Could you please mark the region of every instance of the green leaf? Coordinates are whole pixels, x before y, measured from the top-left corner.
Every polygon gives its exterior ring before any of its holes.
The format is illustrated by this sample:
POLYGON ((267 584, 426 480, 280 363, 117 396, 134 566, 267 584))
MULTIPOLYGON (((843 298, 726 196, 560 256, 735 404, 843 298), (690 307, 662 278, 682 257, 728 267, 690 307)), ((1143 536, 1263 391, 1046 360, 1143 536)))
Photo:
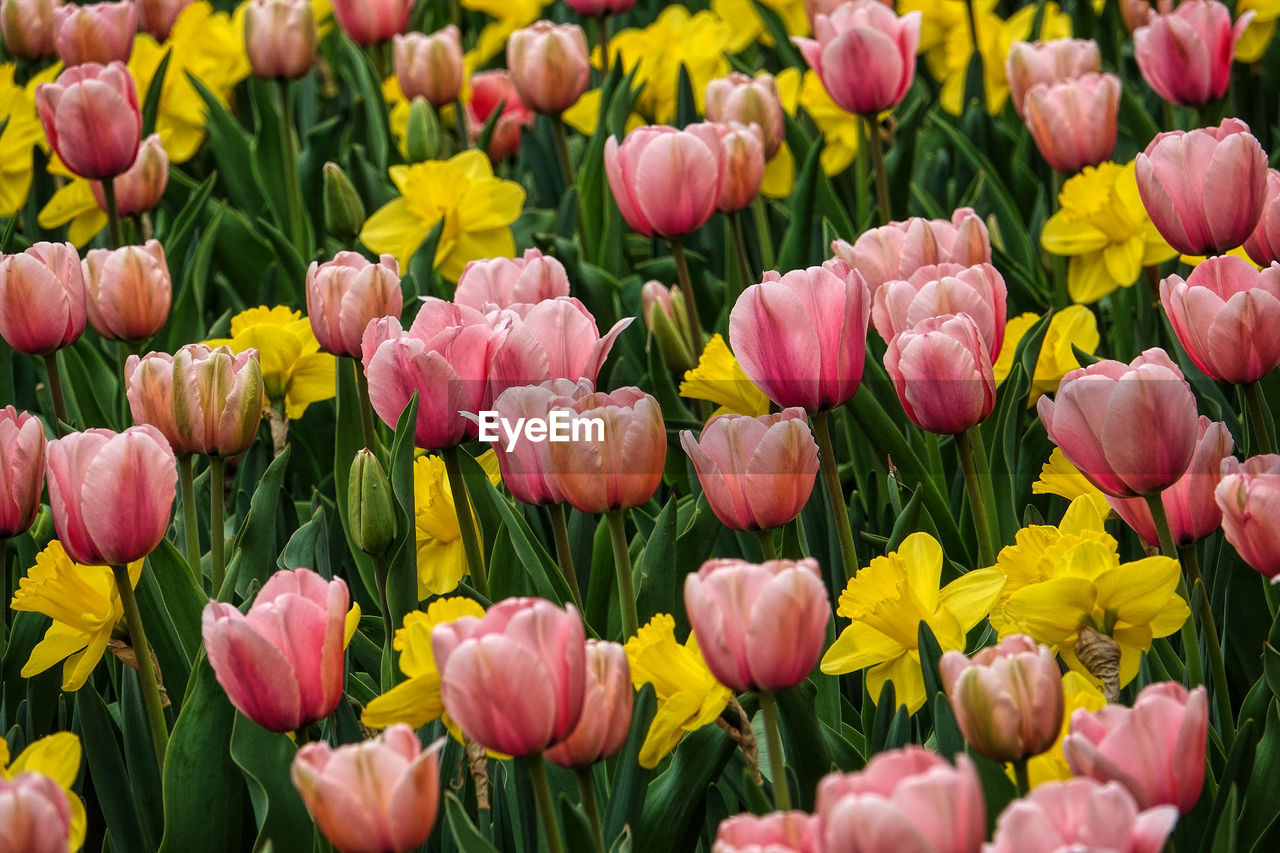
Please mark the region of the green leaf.
POLYGON ((1205 827, 1201 850, 1206 852, 1217 847, 1213 839, 1221 836, 1226 826, 1219 826, 1219 820, 1225 816, 1224 824, 1230 824, 1230 833, 1233 846, 1225 849, 1235 851, 1235 825, 1238 814, 1237 788, 1246 784, 1251 773, 1260 732, 1255 720, 1245 719, 1236 733, 1236 739, 1222 772, 1217 779, 1218 791, 1205 827))
MULTIPOLYGON (((138 816, 139 803, 134 802, 133 791, 117 739, 117 730, 102 699, 91 684, 86 684, 76 694, 76 705, 83 733, 82 741, 89 772, 113 845, 120 850, 148 850, 155 845, 146 843, 138 816)), ((155 763, 155 754, 148 738, 145 753, 130 756, 131 761, 145 760, 155 763)))
POLYGON ((230 590, 235 589, 242 595, 248 594, 250 583, 262 584, 273 571, 277 555, 276 538, 277 510, 282 492, 284 478, 292 448, 288 444, 270 464, 259 481, 250 503, 250 509, 232 543, 224 585, 218 596, 219 600, 228 600, 230 590))
POLYGON ((149 135, 155 132, 159 104, 162 97, 167 71, 172 55, 172 47, 165 50, 164 54, 156 68, 142 104, 142 139, 146 139, 149 135))
POLYGON ((140 611, 147 634, 160 665, 165 689, 174 707, 181 707, 192 664, 200 649, 202 607, 209 599, 202 588, 197 585, 186 562, 169 540, 165 539, 147 559, 149 570, 142 573, 137 588, 137 597, 140 611))
POLYGON ((263 199, 253 178, 251 145, 253 138, 231 115, 217 98, 190 72, 185 74, 206 107, 205 127, 209 135, 209 144, 204 148, 211 152, 231 203, 249 217, 256 217, 261 210, 263 199))
POLYGON ((367 604, 374 604, 379 600, 371 559, 355 543, 350 535, 349 512, 349 489, 351 465, 357 451, 364 447, 361 405, 355 372, 363 369, 355 360, 339 359, 336 365, 336 419, 334 435, 334 489, 340 523, 349 553, 356 566, 365 594, 359 598, 367 604))
POLYGON ((805 268, 808 264, 814 232, 814 208, 815 190, 820 164, 821 143, 816 143, 810 149, 804 161, 791 198, 791 219, 778 252, 777 269, 790 270, 805 268))
POLYGON ((390 478, 396 505, 396 537, 387 555, 387 601, 393 627, 402 626, 406 614, 416 609, 418 603, 414 472, 413 472, 417 415, 420 401, 416 390, 398 419, 390 454, 390 478))
POLYGON ((498 853, 497 848, 481 835, 462 804, 452 792, 446 792, 444 796, 446 819, 453 842, 462 853, 498 853))
POLYGON ((692 850, 701 828, 706 807, 707 790, 723 771, 737 747, 717 726, 706 726, 685 735, 676 749, 666 770, 650 784, 640 819, 635 828, 636 843, 643 850, 692 850))
POLYGON ((298 750, 287 735, 270 732, 240 714, 236 714, 231 737, 231 757, 240 768, 247 783, 259 830, 254 849, 261 849, 265 843, 276 853, 309 853, 312 849, 312 822, 300 797, 292 783, 290 773, 292 761, 298 750))
POLYGON ((684 575, 676 558, 678 498, 673 494, 660 513, 648 538, 636 566, 636 581, 638 616, 641 625, 656 613, 673 613, 683 608, 684 575))
POLYGON ((363 120, 354 123, 357 129, 361 131, 372 163, 381 172, 386 172, 391 145, 387 109, 378 78, 369 59, 361 49, 347 38, 338 38, 339 56, 349 68, 351 74, 343 74, 339 77, 356 95, 358 106, 363 110, 363 120))
POLYGON ((791 688, 777 693, 780 725, 788 766, 794 773, 798 782, 799 802, 796 807, 803 810, 812 810, 818 781, 833 769, 834 762, 823 736, 823 727, 817 716, 817 691, 812 683, 807 680, 791 688))
POLYGON ((634 700, 631 723, 627 739, 616 760, 610 795, 603 817, 606 842, 617 838, 639 819, 645 801, 653 771, 640 766, 638 762, 639 753, 656 712, 656 696, 653 685, 646 683, 639 690, 634 700))

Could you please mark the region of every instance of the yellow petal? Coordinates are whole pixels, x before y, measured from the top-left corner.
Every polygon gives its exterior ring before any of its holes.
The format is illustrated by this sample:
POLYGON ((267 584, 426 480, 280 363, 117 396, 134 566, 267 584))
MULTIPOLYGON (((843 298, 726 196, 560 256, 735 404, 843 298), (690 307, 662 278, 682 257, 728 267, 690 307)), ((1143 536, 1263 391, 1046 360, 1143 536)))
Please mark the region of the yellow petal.
POLYGON ((1092 612, 1096 599, 1096 591, 1093 583, 1086 579, 1071 577, 1057 577, 1021 588, 1011 595, 1005 605, 1004 611, 1021 629, 1039 642, 1057 646, 1077 631, 1085 615, 1092 612))
POLYGON ((695 695, 682 692, 660 702, 639 754, 639 762, 641 766, 650 769, 656 767, 663 757, 673 750, 685 733, 685 725, 695 717, 700 703, 695 695))
POLYGON ((1063 256, 1075 256, 1099 251, 1109 244, 1109 239, 1105 233, 1087 221, 1076 218, 1064 210, 1060 210, 1046 221, 1041 232, 1041 244, 1044 249, 1052 254, 1063 256))
POLYGON ((1111 277, 1108 271, 1104 253, 1100 251, 1073 257, 1069 260, 1067 285, 1070 298, 1076 303, 1090 304, 1111 293, 1121 285, 1111 277))
POLYGON ((416 729, 440 717, 443 712, 438 673, 434 672, 408 679, 372 700, 362 713, 361 722, 369 728, 381 729, 397 723, 405 723, 416 729))
POLYGON ((913 651, 871 669, 865 674, 868 693, 872 698, 873 703, 878 702, 885 683, 890 680, 894 684, 895 701, 899 706, 906 705, 908 714, 913 714, 922 707, 927 697, 918 653, 913 651))
POLYGON ((907 649, 899 642, 862 622, 853 622, 842 631, 823 656, 820 667, 822 672, 831 675, 846 674, 893 659, 905 653, 907 649))
POLYGON ((82 753, 80 740, 74 733, 63 731, 36 740, 20 753, 6 771, 12 776, 24 772, 37 772, 48 776, 65 789, 70 789, 79 775, 82 753))
POLYGON ((965 632, 971 629, 990 613, 1005 584, 1005 573, 997 568, 987 568, 968 572, 950 583, 941 591, 940 606, 954 615, 965 632))
POLYGON ((301 357, 293 364, 285 400, 287 417, 293 419, 300 418, 309 404, 333 398, 336 392, 336 358, 328 353, 313 353, 301 357))
POLYGON ((794 157, 788 145, 784 142, 775 155, 767 162, 761 190, 766 197, 779 199, 789 197, 794 189, 795 179, 795 164, 794 157))

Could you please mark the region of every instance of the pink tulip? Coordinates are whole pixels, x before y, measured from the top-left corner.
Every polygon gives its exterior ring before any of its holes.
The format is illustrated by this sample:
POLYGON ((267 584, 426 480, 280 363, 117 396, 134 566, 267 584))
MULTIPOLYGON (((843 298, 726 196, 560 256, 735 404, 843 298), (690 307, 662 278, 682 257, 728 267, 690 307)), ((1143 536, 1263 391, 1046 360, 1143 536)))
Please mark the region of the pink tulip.
POLYGON ((1161 682, 1144 687, 1131 707, 1112 704, 1096 711, 1077 710, 1070 719, 1070 732, 1063 740, 1062 751, 1073 773, 1104 782, 1117 781, 1132 795, 1139 808, 1148 809, 1162 805, 1175 806, 1181 814, 1187 814, 1199 800, 1204 780, 1208 714, 1206 693, 1203 685, 1190 691, 1177 682, 1161 682))
POLYGON ((494 307, 505 308, 518 303, 534 303, 553 298, 570 296, 570 286, 566 270, 561 262, 553 256, 544 255, 536 248, 526 249, 521 258, 499 258, 469 262, 458 280, 453 302, 484 312, 494 307))
POLYGON ((749 206, 759 194, 765 171, 765 156, 759 127, 755 125, 748 127, 735 123, 731 125, 716 124, 723 150, 719 193, 716 205, 717 209, 726 213, 742 210, 749 206))
POLYGON ((1230 82, 1231 65, 1236 43, 1254 17, 1252 10, 1238 17, 1233 27, 1227 6, 1215 0, 1186 0, 1170 13, 1153 15, 1148 24, 1133 31, 1134 55, 1144 79, 1165 101, 1184 106, 1201 106, 1224 97, 1230 82))
POLYGON ((181 14, 195 0, 135 0, 140 28, 151 35, 159 42, 167 40, 174 25, 181 14))
POLYGON ((238 711, 265 728, 277 732, 289 732, 329 716, 342 697, 344 624, 349 604, 348 587, 340 577, 329 581, 308 569, 280 570, 269 577, 246 614, 229 604, 210 600, 202 615, 202 634, 210 663, 219 682, 238 711))
POLYGON ((64 5, 54 11, 55 45, 59 56, 67 67, 90 63, 106 64, 114 62, 127 62, 130 57, 137 28, 137 14, 132 0, 122 0, 122 2, 102 2, 85 5, 64 5))
POLYGON ((666 454, 666 434, 661 410, 655 398, 634 387, 624 387, 608 394, 598 392, 567 403, 569 441, 551 442, 550 454, 552 473, 547 482, 569 503, 582 512, 596 513, 642 505, 652 497, 661 481, 666 454))
MULTIPOLYGON (((1228 117, 1218 127, 1158 134, 1135 161, 1136 176, 1141 200, 1161 236, 1179 253, 1195 255, 1218 254, 1242 245, 1258 225, 1267 191, 1267 156, 1244 122, 1228 117)), ((1209 0, 1193 0, 1193 5, 1209 0)))
MULTIPOLYGON (((550 442, 533 442, 501 429, 502 419, 513 426, 522 420, 547 420, 553 408, 569 404, 576 400, 594 393, 593 384, 586 380, 551 379, 535 385, 515 386, 505 390, 495 398, 491 408, 499 419, 495 448, 503 483, 517 501, 532 505, 559 503, 564 500, 556 488, 550 453, 550 442)), ((485 440, 483 430, 480 437, 485 440)))
POLYGON ((906 280, 888 281, 876 291, 873 302, 872 323, 885 342, 930 318, 963 313, 967 314, 977 327, 993 364, 1002 349, 1005 325, 1007 289, 1003 278, 992 264, 982 263, 967 268, 954 264, 921 267, 906 280))
POLYGON ((83 334, 87 316, 85 283, 78 253, 71 244, 38 242, 22 253, 6 256, 0 262, 0 336, 17 351, 30 355, 46 355, 74 343, 83 334))
POLYGON ((907 416, 915 425, 929 432, 945 435, 961 433, 985 420, 993 411, 995 400, 995 382, 990 355, 976 325, 967 313, 929 318, 892 337, 883 362, 907 416))
POLYGON ((804 681, 820 658, 831 613, 818 561, 809 558, 798 561, 773 560, 757 565, 738 559, 715 559, 705 562, 697 573, 686 576, 684 588, 685 607, 699 647, 713 676, 722 684, 736 691, 779 691, 804 681))
POLYGON ((711 853, 819 853, 822 849, 822 830, 820 818, 796 810, 762 815, 742 814, 723 820, 718 827, 711 853))
MULTIPOLYGON (((122 216, 129 216, 152 210, 160 203, 168 182, 169 172, 169 159, 158 134, 153 133, 142 142, 133 165, 124 173, 116 177, 114 184, 118 214, 122 216)), ((104 212, 108 209, 101 181, 90 181, 90 188, 99 207, 104 212)))
POLYGON ((582 28, 573 24, 557 24, 543 20, 512 33, 507 42, 507 64, 522 101, 535 112, 557 116, 573 105, 586 90, 590 82, 590 51, 582 28))
POLYGON ((1242 463, 1233 457, 1222 459, 1222 478, 1215 492, 1215 500, 1221 510, 1224 535, 1248 565, 1273 581, 1280 573, 1280 455, 1257 455, 1242 463))
POLYGON ((632 684, 627 656, 622 645, 590 639, 586 641, 585 683, 581 718, 569 737, 545 751, 546 760, 563 767, 583 768, 617 754, 625 743, 630 728, 635 691, 632 684))
MULTIPOLYGON (((1200 416, 1198 441, 1189 468, 1180 480, 1160 494, 1175 543, 1179 545, 1189 544, 1211 535, 1221 524, 1222 514, 1215 501, 1215 490, 1221 479, 1222 462, 1231 454, 1234 442, 1224 423, 1211 421, 1206 416, 1200 416)), ((1136 533, 1153 546, 1159 546, 1159 538, 1145 499, 1125 499, 1108 496, 1107 501, 1115 511, 1136 533)))
POLYGON ((627 317, 620 320, 602 337, 591 314, 579 300, 568 296, 545 300, 532 304, 518 304, 491 314, 491 320, 496 326, 505 324, 508 329, 504 341, 493 350, 489 368, 490 400, 509 387, 536 384, 547 379, 589 380, 593 385, 616 339, 635 318, 627 317))
POLYGON ((1016 113, 1023 115, 1025 94, 1033 87, 1042 83, 1055 83, 1080 77, 1101 71, 1101 55, 1097 42, 1085 39, 1055 39, 1030 43, 1017 40, 1010 45, 1005 67, 1011 98, 1016 113))
MULTIPOLYGON (((27 530, 34 522, 40 507, 41 494, 44 483, 46 440, 42 422, 36 417, 26 412, 19 412, 11 405, 0 409, 0 542, 27 530)), ((0 566, 0 571, 7 570, 6 566, 0 566)))
POLYGON ((814 39, 800 38, 792 39, 835 103, 846 111, 865 116, 873 116, 893 108, 902 100, 914 78, 917 48, 920 35, 921 15, 915 11, 899 17, 890 9, 874 0, 854 0, 836 7, 829 15, 817 14, 813 21, 814 39))
POLYGON ((770 74, 765 73, 753 78, 739 72, 733 72, 726 76, 712 80, 707 85, 705 93, 705 110, 707 121, 715 123, 739 123, 747 126, 754 124, 759 127, 764 148, 765 160, 772 159, 785 140, 784 114, 775 78, 770 74))
POLYGON ((1122 0, 1120 4, 1121 16, 1127 31, 1132 34, 1138 29, 1147 25, 1158 15, 1164 15, 1171 12, 1174 8, 1174 0, 1130 0, 1122 0))
POLYGON ((1033 86, 1027 93, 1023 114, 1027 126, 1041 154, 1050 167, 1063 174, 1073 174, 1086 165, 1096 165, 1110 158, 1115 146, 1121 82, 1115 75, 1090 73, 1078 78, 1033 86))
POLYGON ((53 84, 40 84, 36 90, 36 101, 44 131, 52 148, 72 172, 84 178, 106 180, 127 172, 136 159, 141 141, 142 120, 134 79, 123 63, 114 62, 106 66, 90 63, 70 68, 62 72, 53 84))
POLYGON ((432 632, 432 646, 445 710, 467 737, 494 751, 514 756, 529 756, 565 739, 574 731, 582 714, 586 675, 585 633, 577 610, 570 604, 564 610, 542 599, 509 598, 491 607, 482 618, 466 617, 437 626, 432 632))
POLYGON ((961 651, 949 651, 942 656, 939 665, 941 679, 964 737, 978 753, 993 761, 1001 763, 1024 760, 1047 751, 1056 741, 1062 725, 1064 700, 1061 678, 1055 655, 1047 646, 1039 646, 1028 636, 1016 633, 968 658, 961 651))
POLYGON ((313 262, 308 269, 306 283, 307 312, 312 329, 322 350, 334 355, 361 358, 363 333, 371 321, 383 317, 400 318, 403 302, 398 262, 391 255, 382 255, 378 263, 371 262, 357 252, 342 251, 323 264, 313 262))
POLYGON ((308 73, 314 63, 318 36, 315 14, 310 0, 253 0, 244 7, 244 37, 247 57, 254 74, 260 78, 286 80, 299 78, 308 73))
POLYGON ((1161 853, 1178 817, 1176 808, 1161 806, 1141 811, 1128 791, 1115 782, 1101 784, 1087 777, 1063 781, 1049 781, 1039 786, 1026 798, 1013 801, 998 818, 993 841, 984 847, 985 853, 1072 853, 1085 850, 1115 853, 1161 853))
POLYGON ((58 538, 74 562, 93 565, 124 565, 146 556, 159 545, 168 527, 177 483, 176 457, 159 430, 144 424, 116 433, 100 428, 72 434, 49 442, 47 453, 47 481, 52 515, 58 538))
POLYGON ((457 26, 449 25, 429 35, 413 32, 395 36, 393 40, 393 58, 396 77, 402 91, 409 100, 421 97, 437 109, 454 102, 458 98, 465 72, 460 34, 457 26))
POLYGON ((851 399, 860 385, 866 350, 866 333, 870 312, 870 298, 864 278, 840 261, 829 261, 822 266, 793 271, 781 276, 772 271, 765 273, 764 281, 746 288, 731 311, 729 321, 730 345, 746 375, 779 407, 799 406, 811 412, 835 408, 851 399))
POLYGON ((521 99, 508 71, 499 69, 475 74, 470 80, 471 98, 467 105, 467 127, 470 140, 473 145, 477 143, 482 132, 493 112, 501 108, 500 118, 495 123, 489 142, 488 153, 491 162, 497 163, 512 156, 519 150, 521 142, 521 128, 533 122, 534 113, 521 99))
POLYGON ((312 742, 299 749, 292 763, 291 778, 321 833, 342 853, 399 853, 415 850, 427 840, 435 824, 440 800, 439 754, 444 744, 443 737, 424 750, 410 726, 396 723, 371 740, 333 748, 326 742, 312 742))
POLYGON ((592 16, 602 16, 625 13, 635 5, 636 0, 565 0, 567 6, 579 15, 592 16))
POLYGON ((362 46, 375 44, 389 39, 407 29, 414 0, 332 0, 333 13, 339 25, 351 40, 362 46))
POLYGON ((1037 402, 1038 413, 1051 439, 1091 483, 1107 494, 1118 497, 1155 495, 1177 482, 1187 470, 1195 449, 1198 424, 1195 398, 1185 378, 1162 349, 1148 349, 1127 365, 1107 359, 1065 374, 1054 400, 1045 395, 1037 402))
POLYGON ((70 849, 72 816, 68 796, 54 779, 41 773, 28 771, 18 773, 11 778, 0 774, 0 850, 27 853, 65 853, 70 849))
POLYGON ((5 46, 14 57, 21 59, 39 59, 54 54, 55 12, 63 5, 63 0, 0 0, 0 30, 5 46))
POLYGON ((980 782, 972 761, 961 752, 954 766, 935 753, 914 745, 875 755, 859 773, 831 773, 818 784, 815 809, 823 821, 826 853, 873 853, 877 851, 911 851, 915 853, 978 853, 986 834, 985 806, 980 782))
POLYGON ((605 168, 610 189, 622 215, 632 229, 646 236, 680 237, 696 231, 706 223, 715 209, 719 194, 724 154, 717 129, 709 123, 697 123, 680 130, 665 126, 646 126, 630 131, 621 146, 613 136, 605 144, 605 168))
POLYGON ((1245 251, 1255 263, 1264 266, 1280 261, 1280 171, 1269 168, 1267 178, 1267 191, 1258 225, 1244 244, 1245 251))
POLYGON ((94 249, 88 252, 83 263, 89 324, 103 337, 110 340, 139 342, 158 332, 168 319, 172 295, 171 279, 163 248, 159 241, 152 239, 143 246, 129 246, 114 250, 94 249))
POLYGON ((914 218, 900 222, 895 222, 864 232, 852 245, 842 240, 834 240, 831 247, 835 256, 863 275, 873 296, 886 281, 910 279, 914 273, 922 267, 951 263, 963 267, 991 263, 991 249, 988 230, 982 218, 969 208, 959 208, 953 214, 951 220, 914 218))
POLYGON ((697 440, 688 429, 680 432, 681 444, 692 462, 711 509, 725 526, 735 530, 769 530, 787 523, 798 515, 810 496, 819 466, 817 446, 809 429, 803 409, 789 408, 781 412, 755 417, 732 414, 718 416, 708 422, 697 440))

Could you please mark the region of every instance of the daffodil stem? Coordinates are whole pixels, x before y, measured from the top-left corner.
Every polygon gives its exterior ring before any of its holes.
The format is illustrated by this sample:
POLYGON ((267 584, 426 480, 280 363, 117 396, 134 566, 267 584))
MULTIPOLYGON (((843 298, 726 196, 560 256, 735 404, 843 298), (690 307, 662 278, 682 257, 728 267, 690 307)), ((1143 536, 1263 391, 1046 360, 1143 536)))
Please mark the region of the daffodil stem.
POLYGON ((55 431, 60 435, 65 434, 64 424, 69 424, 65 399, 57 357, 57 352, 45 354, 44 359, 50 392, 56 420, 55 431))
POLYGON ((210 555, 212 586, 215 597, 220 596, 225 577, 224 549, 225 541, 225 496, 224 491, 225 461, 222 457, 214 456, 210 458, 210 555))
POLYGON ((1177 549, 1177 554, 1190 582, 1192 591, 1200 587, 1200 617, 1201 631, 1204 636, 1208 653, 1210 668, 1214 683, 1214 700, 1218 711, 1220 731, 1225 746, 1228 751, 1234 742, 1235 728, 1223 655, 1207 590, 1203 583, 1199 568, 1198 555, 1194 543, 1177 549))
POLYGON ((671 238, 669 244, 675 263, 678 281, 686 303, 689 322, 688 328, 691 351, 696 359, 704 350, 704 339, 691 279, 683 245, 681 238, 671 238))
POLYGON ((144 709, 158 764, 162 770, 168 741, 168 732, 150 648, 144 629, 127 566, 118 564, 111 566, 114 576, 133 648, 138 676, 144 703, 144 709))
POLYGON ((178 456, 179 477, 183 509, 183 521, 186 555, 190 570, 197 585, 203 590, 203 581, 198 529, 198 512, 196 502, 194 479, 194 454, 184 453, 178 456))
MULTIPOLYGON (((1162 554, 1179 561, 1178 592, 1190 607, 1191 597, 1181 570, 1181 563, 1177 549, 1160 495, 1158 494, 1145 496, 1160 543, 1162 554)), ((1193 618, 1189 616, 1181 627, 1181 634, 1186 660, 1186 675, 1189 686, 1194 687, 1204 683, 1204 666, 1200 655, 1199 642, 1193 618)))
POLYGON ((377 455, 379 449, 375 423, 368 382, 361 362, 357 359, 353 359, 357 388, 361 410, 361 420, 362 434, 365 447, 377 455))
POLYGON ((461 470, 458 446, 453 446, 441 450, 441 456, 444 462, 469 570, 473 585, 477 592, 487 600, 490 596, 484 557, 479 541, 477 528, 466 483, 461 470))
POLYGON ((829 411, 814 412, 811 419, 815 438, 819 448, 819 456, 824 485, 827 492, 837 536, 845 578, 850 581, 857 572, 859 563, 845 501, 829 426, 829 411))
POLYGON ((789 787, 778 718, 776 698, 772 691, 762 691, 758 694, 761 712, 763 716, 766 741, 769 754, 770 769, 772 778, 775 808, 779 811, 787 811, 791 808, 789 787))
POLYGON ((575 173, 570 155, 564 121, 560 115, 550 117, 554 130, 555 143, 561 169, 563 173, 565 192, 574 192, 576 219, 576 229, 580 243, 580 250, 585 257, 588 249, 586 226, 581 197, 578 192, 575 173))
POLYGON ((743 212, 739 211, 727 215, 730 225, 734 251, 738 264, 739 269, 740 281, 736 287, 730 286, 726 293, 725 303, 731 308, 735 305, 743 290, 755 283, 747 252, 747 248, 742 223, 743 212))
POLYGON ((601 853, 605 853, 606 849, 604 841, 602 824, 597 801, 594 778, 591 767, 580 767, 575 770, 580 792, 581 804, 591 827, 597 850, 601 853))
POLYGON ((962 467, 978 545, 979 568, 995 565, 995 557, 987 502, 982 485, 982 478, 990 479, 985 463, 985 452, 980 466, 978 462, 979 450, 982 446, 982 438, 975 428, 956 435, 957 449, 962 467))
MULTIPOLYGON (((309 258, 310 252, 306 233, 308 221, 302 196, 298 168, 298 154, 295 140, 288 80, 279 79, 279 92, 281 108, 281 141, 284 164, 284 176, 288 198, 288 221, 285 225, 292 241, 305 263, 309 258)), ((374 49, 381 50, 380 45, 374 49)))
POLYGON ((563 503, 555 503, 548 507, 554 538, 558 562, 563 576, 570 590, 571 595, 576 606, 581 609, 583 605, 568 537, 565 507, 563 503))
POLYGON ((111 248, 115 249, 124 246, 123 231, 114 184, 114 178, 107 178, 101 182, 108 221, 108 232, 111 248))
POLYGON ((1029 794, 1031 790, 1028 768, 1028 759, 1021 759, 1013 761, 1018 796, 1023 797, 1029 794))
POLYGON ((638 619, 635 592, 625 526, 624 509, 614 509, 607 512, 617 579, 624 641, 635 635, 638 628, 638 619))
POLYGON ((869 146, 879 214, 882 225, 887 225, 893 218, 890 195, 888 185, 883 144, 875 116, 863 116, 863 121, 869 146))
POLYGON ((557 821, 551 792, 546 773, 544 760, 540 752, 523 758, 530 776, 545 836, 550 853, 564 853, 564 849, 559 826, 557 821))
POLYGON ((773 560, 777 559, 777 552, 774 543, 772 530, 765 529, 756 532, 760 542, 763 556, 765 560, 773 560))
POLYGON ((1275 447, 1267 420, 1265 416, 1258 381, 1242 385, 1242 390, 1253 435, 1253 444, 1256 449, 1255 454, 1270 454, 1275 453, 1275 447))

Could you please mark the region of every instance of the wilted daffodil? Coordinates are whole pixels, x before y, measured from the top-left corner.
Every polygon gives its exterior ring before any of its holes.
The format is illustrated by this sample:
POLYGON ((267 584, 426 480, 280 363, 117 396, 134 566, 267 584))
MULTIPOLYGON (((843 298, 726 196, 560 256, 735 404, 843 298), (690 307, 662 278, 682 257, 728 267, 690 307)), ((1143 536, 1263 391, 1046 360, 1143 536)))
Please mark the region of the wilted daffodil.
POLYGON ((720 334, 715 334, 706 345, 696 368, 686 372, 678 393, 683 397, 717 403, 720 407, 713 414, 735 413, 756 416, 767 414, 769 410, 769 399, 745 374, 720 334))
POLYGON ((684 646, 676 641, 674 620, 671 615, 659 613, 626 642, 625 647, 633 683, 637 689, 648 683, 654 684, 657 701, 657 710, 639 754, 639 763, 646 768, 653 768, 677 745, 684 733, 694 731, 715 721, 727 705, 732 695, 729 689, 718 683, 707 667, 692 631, 684 646))
MULTIPOLYGON (((468 568, 454 501, 443 460, 437 455, 419 457, 414 464, 416 545, 419 601, 432 594, 443 595, 455 590, 468 568)), ((490 449, 476 459, 495 486, 501 481, 495 452, 490 449)))
POLYGON ((258 350, 266 394, 273 408, 283 408, 285 417, 292 420, 302 417, 309 404, 335 397, 335 357, 319 351, 319 345, 308 319, 286 306, 261 306, 241 312, 230 320, 231 338, 205 341, 210 347, 227 346, 236 354, 251 348, 258 350))
POLYGON ((81 849, 85 839, 87 823, 84 805, 72 788, 80 772, 82 749, 79 738, 71 732, 62 731, 39 739, 31 743, 11 760, 9 746, 4 737, 0 736, 0 778, 12 779, 21 773, 39 773, 49 778, 61 788, 66 795, 71 813, 69 828, 69 850, 73 852, 81 849))
POLYGON ((1105 519, 1111 510, 1104 494, 1085 478, 1075 466, 1067 460, 1060 448, 1055 447, 1042 467, 1039 478, 1032 484, 1032 494, 1050 494, 1057 495, 1071 501, 1083 496, 1088 498, 1094 505, 1099 515, 1105 519))
POLYGON ((872 559, 868 566, 859 570, 840 595, 837 615, 851 621, 823 656, 820 671, 833 676, 867 668, 866 687, 873 701, 878 701, 884 683, 892 681, 897 702, 913 714, 927 701, 918 647, 919 622, 927 622, 943 651, 964 651, 967 633, 989 613, 1005 582, 1001 572, 993 568, 971 571, 940 589, 943 549, 928 533, 918 532, 904 538, 897 551, 872 559))
MULTIPOLYGON (((1096 319, 1092 311, 1083 305, 1071 305, 1054 313, 1044 336, 1034 370, 1028 402, 1028 408, 1042 395, 1055 392, 1066 373, 1081 366, 1073 350, 1073 346, 1092 354, 1100 342, 1096 319)), ((1003 382, 1012 370, 1017 347, 1022 338, 1041 317, 1033 313, 1025 313, 1007 320, 1003 348, 992 368, 997 382, 1003 382)))
MULTIPOLYGON (((106 651, 114 629, 124 615, 111 567, 84 565, 73 562, 56 539, 37 555, 35 564, 20 581, 11 603, 13 610, 42 613, 53 620, 43 639, 36 645, 21 672, 23 677, 33 677, 64 660, 62 689, 69 692, 80 689, 106 651)), ((128 565, 131 583, 136 585, 144 562, 140 560, 128 565)))
MULTIPOLYGON (((1069 733, 1071 716, 1078 710, 1097 711, 1107 704, 1105 697, 1089 679, 1073 671, 1068 671, 1061 678, 1064 696, 1064 710, 1061 728, 1057 739, 1049 750, 1029 759, 1027 765, 1029 781, 1033 788, 1044 782, 1071 779, 1073 775, 1063 755, 1062 744, 1064 737, 1069 733)), ((1006 766, 1011 781, 1015 778, 1011 764, 1006 766)))

